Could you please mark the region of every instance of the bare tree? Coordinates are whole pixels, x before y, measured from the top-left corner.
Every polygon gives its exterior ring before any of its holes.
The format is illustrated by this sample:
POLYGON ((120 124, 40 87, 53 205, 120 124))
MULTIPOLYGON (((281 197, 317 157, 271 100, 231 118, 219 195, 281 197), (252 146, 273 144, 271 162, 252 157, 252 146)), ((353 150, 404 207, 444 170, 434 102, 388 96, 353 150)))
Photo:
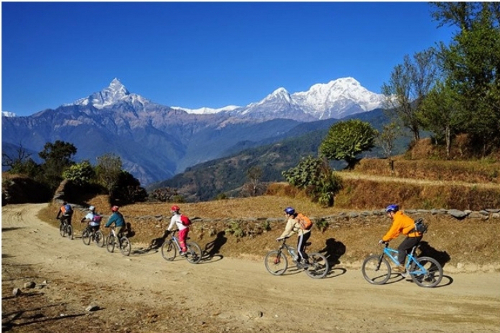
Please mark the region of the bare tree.
POLYGON ((434 84, 438 73, 438 68, 436 60, 436 52, 434 48, 429 49, 415 54, 411 59, 407 54, 404 58, 404 63, 396 66, 392 72, 390 80, 388 84, 384 83, 381 90, 386 97, 386 102, 385 109, 391 116, 400 120, 404 127, 408 128, 411 132, 415 141, 420 140, 420 131, 422 124, 419 115, 422 103, 434 84))
POLYGON ((22 164, 23 164, 28 161, 31 155, 23 146, 21 142, 20 142, 18 147, 16 149, 17 156, 15 157, 10 156, 2 151, 2 166, 5 166, 14 169, 22 164))

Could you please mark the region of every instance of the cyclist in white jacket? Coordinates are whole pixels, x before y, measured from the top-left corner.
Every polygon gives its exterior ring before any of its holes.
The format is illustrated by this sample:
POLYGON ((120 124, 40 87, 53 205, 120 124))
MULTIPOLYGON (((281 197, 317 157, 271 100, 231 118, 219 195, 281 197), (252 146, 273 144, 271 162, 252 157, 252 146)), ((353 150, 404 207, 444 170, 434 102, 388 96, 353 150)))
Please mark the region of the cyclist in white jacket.
POLYGON ((181 248, 180 256, 181 255, 182 256, 186 255, 187 250, 186 243, 187 237, 189 230, 189 226, 184 225, 181 220, 180 206, 174 205, 171 208, 172 217, 169 225, 167 229, 167 235, 171 231, 174 226, 175 225, 176 225, 179 231, 178 238, 179 236, 179 241, 181 248))

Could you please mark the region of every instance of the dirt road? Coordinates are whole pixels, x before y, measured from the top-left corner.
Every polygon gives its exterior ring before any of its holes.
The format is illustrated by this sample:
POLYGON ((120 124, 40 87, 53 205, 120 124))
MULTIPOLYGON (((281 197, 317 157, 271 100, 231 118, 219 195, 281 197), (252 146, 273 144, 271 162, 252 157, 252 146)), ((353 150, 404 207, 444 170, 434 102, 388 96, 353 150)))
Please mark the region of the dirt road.
POLYGON ((2 309, 3 331, 22 332, 173 332, 179 330, 186 332, 446 332, 500 332, 500 277, 498 273, 458 274, 446 274, 438 288, 426 289, 404 280, 381 286, 367 284, 359 270, 336 268, 323 280, 313 280, 301 272, 290 272, 280 277, 271 276, 265 269, 263 260, 219 258, 193 265, 180 258, 172 262, 165 262, 158 252, 134 253, 128 258, 118 253, 110 253, 94 244, 86 247, 79 237, 73 240, 63 239, 55 228, 39 220, 35 215, 45 205, 9 205, 2 208, 2 309), (24 283, 33 281, 38 285, 32 289, 23 288, 24 283), (11 295, 14 287, 22 288, 22 294, 16 297, 11 295), (100 310, 90 312, 85 309, 90 305, 96 305, 100 310))

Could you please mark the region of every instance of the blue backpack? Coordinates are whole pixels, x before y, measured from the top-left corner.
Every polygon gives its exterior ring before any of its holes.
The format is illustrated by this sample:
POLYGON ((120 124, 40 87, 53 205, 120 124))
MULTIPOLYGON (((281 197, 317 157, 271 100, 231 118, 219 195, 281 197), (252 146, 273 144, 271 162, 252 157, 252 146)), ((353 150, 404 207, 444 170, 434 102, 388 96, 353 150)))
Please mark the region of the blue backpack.
POLYGON ((64 207, 64 212, 62 213, 69 215, 71 215, 73 212, 71 205, 67 204, 64 207))

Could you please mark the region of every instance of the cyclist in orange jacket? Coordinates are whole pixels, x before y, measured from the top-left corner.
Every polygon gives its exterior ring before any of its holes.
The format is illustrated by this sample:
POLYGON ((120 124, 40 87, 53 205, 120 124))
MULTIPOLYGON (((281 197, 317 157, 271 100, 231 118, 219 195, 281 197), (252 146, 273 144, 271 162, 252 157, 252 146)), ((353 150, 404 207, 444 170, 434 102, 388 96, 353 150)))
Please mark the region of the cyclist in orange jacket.
POLYGON ((380 241, 380 243, 387 242, 398 237, 401 233, 406 236, 406 237, 398 247, 398 257, 399 265, 394 268, 394 271, 398 273, 404 273, 405 269, 404 267, 406 256, 413 247, 419 243, 422 238, 422 233, 415 231, 414 226, 415 228, 414 220, 399 210, 399 206, 391 203, 386 209, 387 216, 391 218, 393 222, 390 228, 380 241))

